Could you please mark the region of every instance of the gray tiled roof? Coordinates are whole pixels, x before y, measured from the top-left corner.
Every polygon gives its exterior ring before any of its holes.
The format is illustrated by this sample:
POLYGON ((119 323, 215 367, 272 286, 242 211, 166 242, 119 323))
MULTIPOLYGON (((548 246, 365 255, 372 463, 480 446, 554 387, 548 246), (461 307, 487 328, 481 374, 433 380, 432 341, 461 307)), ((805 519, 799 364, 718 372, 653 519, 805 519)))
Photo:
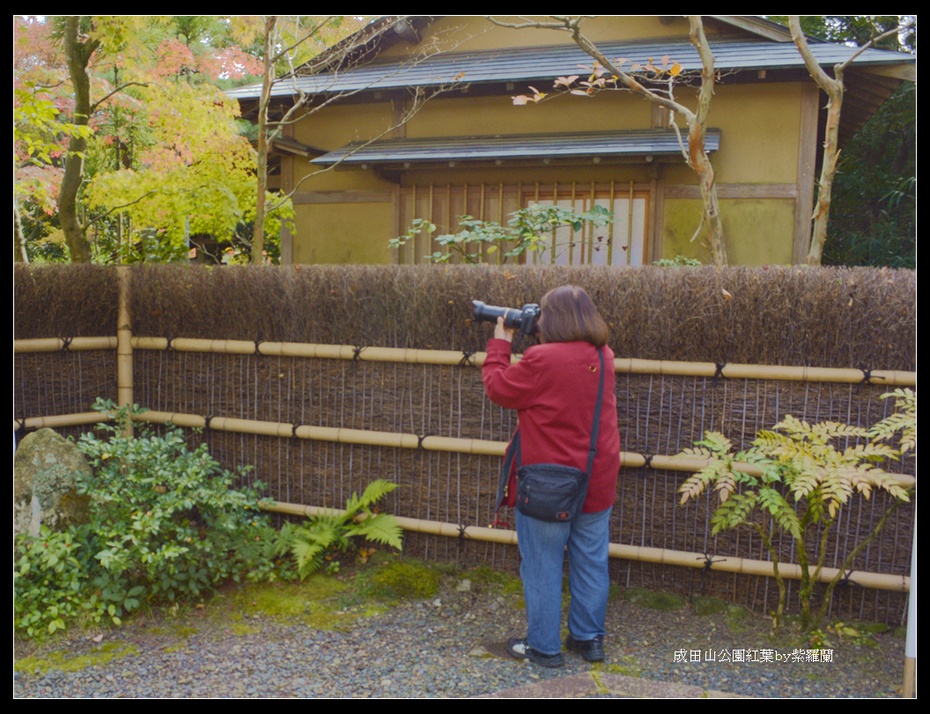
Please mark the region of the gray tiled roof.
MULTIPOLYGON (((446 161, 485 161, 498 160, 583 158, 658 155, 681 155, 678 139, 672 130, 640 130, 636 131, 559 134, 465 137, 443 137, 382 140, 366 144, 362 143, 351 144, 312 160, 314 164, 328 165, 340 162, 350 165, 388 163, 416 163, 446 161)), ((711 130, 707 132, 706 146, 708 151, 715 151, 720 147, 720 130, 711 130)))
MULTIPOLYGON (((542 47, 523 47, 477 52, 439 53, 417 59, 380 56, 369 63, 335 72, 278 81, 271 92, 275 96, 284 97, 294 95, 295 87, 308 94, 324 94, 436 86, 455 83, 475 85, 509 82, 519 83, 519 90, 524 91, 524 83, 541 82, 540 90, 547 91, 551 85, 546 83, 559 76, 583 73, 582 66, 591 66, 592 59, 574 44, 542 47)), ((716 68, 723 73, 745 70, 804 70, 803 60, 793 43, 768 41, 764 39, 710 39, 716 68)), ((659 60, 664 54, 681 63, 685 71, 699 69, 701 65, 697 50, 684 38, 650 40, 646 42, 610 42, 599 46, 608 58, 624 57, 632 61, 659 60)), ((854 61, 858 68, 915 62, 914 56, 884 50, 868 49, 854 61)), ((822 65, 831 66, 848 58, 857 48, 831 43, 811 43, 811 49, 822 65)), ((251 85, 229 91, 229 96, 240 99, 258 98, 261 85, 251 85)))

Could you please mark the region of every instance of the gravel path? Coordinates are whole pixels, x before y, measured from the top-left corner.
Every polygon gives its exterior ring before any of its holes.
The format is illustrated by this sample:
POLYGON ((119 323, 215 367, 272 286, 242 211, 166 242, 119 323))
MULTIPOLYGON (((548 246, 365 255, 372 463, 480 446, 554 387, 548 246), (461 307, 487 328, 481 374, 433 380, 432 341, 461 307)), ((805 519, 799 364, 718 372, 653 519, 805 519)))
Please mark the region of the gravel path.
MULTIPOLYGON (((124 649, 121 657, 73 671, 51 668, 42 673, 14 673, 15 697, 467 697, 497 694, 505 696, 701 696, 704 692, 759 697, 898 697, 904 661, 904 638, 881 634, 869 646, 833 636, 832 647, 811 660, 809 654, 790 645, 774 645, 767 636, 768 620, 757 616, 736 618, 733 611, 699 616, 690 605, 668 613, 620 598, 611 601, 608 616, 607 665, 591 665, 566 652, 564 668, 549 670, 507 658, 502 647, 508 636, 523 635, 523 616, 518 596, 504 595, 489 586, 468 586, 449 576, 439 596, 431 601, 406 602, 378 614, 363 616, 346 630, 326 630, 293 620, 289 625, 271 616, 248 614, 243 621, 233 617, 229 597, 221 596, 206 606, 166 621, 138 620, 96 638, 85 632, 61 638, 36 653, 64 649, 66 662, 101 649, 124 649), (718 661, 707 661, 710 652, 718 661)), ((20 644, 16 655, 23 657, 34 649, 20 644)))

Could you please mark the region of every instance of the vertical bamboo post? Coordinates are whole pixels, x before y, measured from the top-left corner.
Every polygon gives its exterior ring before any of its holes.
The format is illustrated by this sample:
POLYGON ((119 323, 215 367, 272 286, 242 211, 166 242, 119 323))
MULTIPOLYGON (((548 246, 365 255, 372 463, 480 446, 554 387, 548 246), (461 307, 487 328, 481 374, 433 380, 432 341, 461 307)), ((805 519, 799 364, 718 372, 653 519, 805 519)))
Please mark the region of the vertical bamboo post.
MULTIPOLYGON (((554 266, 556 263, 558 245, 557 244, 557 237, 555 229, 550 230, 551 238, 551 248, 549 264, 554 266)), ((558 181, 555 181, 553 185, 553 195, 552 202, 556 207, 558 204, 558 200, 559 186, 558 181)))
MULTIPOLYGON (((612 219, 607 228, 608 235, 607 246, 607 264, 612 266, 614 264, 613 249, 615 238, 615 224, 612 219)), ((608 209, 613 217, 615 215, 616 208, 615 203, 615 180, 611 179, 609 187, 609 200, 608 209)))
MULTIPOLYGON (((499 181, 498 199, 499 203, 498 218, 498 222, 502 227, 504 224, 505 213, 504 208, 504 183, 499 181)), ((500 246, 497 252, 497 262, 499 265, 504 263, 504 246, 500 246)))
POLYGON ((627 236, 626 249, 626 263, 632 266, 632 259, 634 235, 634 183, 632 179, 629 184, 628 207, 627 236))
MULTIPOLYGON (((118 406, 131 408, 133 404, 133 374, 131 338, 132 334, 130 321, 129 298, 130 275, 128 266, 119 266, 117 270, 119 289, 118 322, 117 327, 117 400, 118 406)), ((129 437, 133 435, 132 423, 128 421, 123 435, 129 437)))
POLYGON ((917 623, 917 519, 915 510, 915 527, 913 531, 911 566, 911 585, 909 593, 904 672, 903 693, 903 698, 916 698, 916 683, 917 633, 916 629, 917 623))
MULTIPOLYGON (((574 249, 575 243, 573 230, 570 226, 569 231, 568 247, 569 251, 568 256, 568 265, 575 265, 575 254, 574 249)), ((577 185, 575 181, 571 182, 570 208, 573 212, 576 208, 576 198, 577 185)), ((584 243, 582 238, 579 248, 580 255, 579 264, 583 264, 584 260, 584 243)))

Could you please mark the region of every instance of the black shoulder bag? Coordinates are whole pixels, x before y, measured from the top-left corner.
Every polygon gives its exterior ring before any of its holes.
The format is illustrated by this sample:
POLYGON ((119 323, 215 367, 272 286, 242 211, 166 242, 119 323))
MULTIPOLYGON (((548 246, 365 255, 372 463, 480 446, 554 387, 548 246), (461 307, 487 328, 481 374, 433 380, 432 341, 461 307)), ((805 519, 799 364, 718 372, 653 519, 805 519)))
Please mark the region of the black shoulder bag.
POLYGON ((548 463, 521 465, 520 433, 519 428, 507 450, 498 493, 498 509, 502 503, 514 458, 517 464, 517 484, 516 507, 523 515, 549 522, 571 522, 582 512, 597 448, 604 382, 604 359, 602 351, 598 349, 600 364, 600 380, 592 427, 587 469, 583 471, 574 467, 548 463))

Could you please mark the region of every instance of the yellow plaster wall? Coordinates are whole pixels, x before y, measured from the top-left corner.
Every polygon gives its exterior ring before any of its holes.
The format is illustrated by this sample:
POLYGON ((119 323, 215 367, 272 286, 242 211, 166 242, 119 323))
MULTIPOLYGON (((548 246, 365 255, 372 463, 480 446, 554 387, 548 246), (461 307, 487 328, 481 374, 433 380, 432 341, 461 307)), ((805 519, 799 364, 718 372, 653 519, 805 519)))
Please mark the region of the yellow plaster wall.
MULTIPOLYGON (((607 92, 595 97, 559 96, 537 105, 514 106, 511 96, 453 96, 431 100, 404 128, 408 138, 465 135, 502 135, 643 129, 651 129, 651 105, 624 92, 607 92)), ((514 90, 514 94, 520 94, 527 90, 523 87, 514 90)))
MULTIPOLYGON (((792 264, 793 201, 770 199, 742 199, 738 200, 721 200, 720 205, 729 264, 734 265, 759 265, 792 264)), ((665 201, 665 222, 662 240, 662 258, 673 258, 677 255, 696 258, 704 263, 712 263, 712 257, 703 234, 692 243, 691 238, 700 222, 701 200, 674 199, 665 201)))
POLYGON ((393 258, 387 242, 396 236, 393 230, 393 205, 389 203, 342 203, 327 204, 299 205, 295 207, 296 221, 301 230, 294 240, 294 262, 300 264, 354 263, 365 264, 388 264, 393 258))
POLYGON ((718 183, 796 183, 799 151, 802 84, 798 83, 762 84, 723 86, 717 89, 711 107, 708 125, 721 130, 721 150, 712 157, 718 183))
MULTIPOLYGON (((569 44, 573 42, 568 32, 545 29, 510 29, 495 26, 482 17, 448 16, 434 22, 426 29, 419 44, 398 43, 381 54, 391 56, 414 54, 421 48, 427 49, 437 42, 455 52, 495 49, 502 46, 521 47, 569 44)), ((684 16, 667 16, 664 23, 656 16, 600 16, 585 21, 582 26, 586 37, 595 42, 623 39, 633 40, 660 37, 688 37, 690 25, 684 16)), ((513 16, 499 16, 499 20, 516 24, 523 21, 513 16)), ((552 22, 543 16, 536 16, 536 20, 552 22)), ((713 28, 706 27, 707 34, 713 34, 713 28)))

